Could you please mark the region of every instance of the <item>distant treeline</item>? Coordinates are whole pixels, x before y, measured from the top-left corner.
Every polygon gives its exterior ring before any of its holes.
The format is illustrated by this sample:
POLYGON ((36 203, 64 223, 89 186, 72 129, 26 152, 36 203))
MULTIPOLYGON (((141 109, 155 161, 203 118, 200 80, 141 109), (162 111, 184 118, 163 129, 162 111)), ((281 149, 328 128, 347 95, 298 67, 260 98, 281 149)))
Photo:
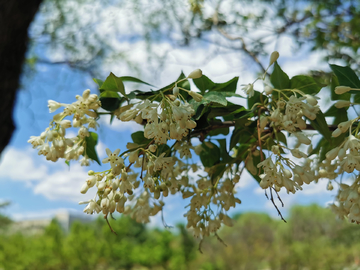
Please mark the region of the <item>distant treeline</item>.
POLYGON ((106 223, 103 219, 99 219, 90 224, 74 223, 69 233, 65 234, 55 220, 46 228, 43 234, 34 235, 10 234, 4 233, 0 235, 0 269, 10 270, 73 269, 85 270, 146 269, 202 269, 206 270, 225 269, 239 269, 249 270, 253 269, 318 270, 360 269, 360 226, 336 219, 334 215, 328 210, 315 205, 309 206, 297 206, 292 209, 286 224, 278 218, 274 219, 265 214, 251 213, 240 214, 234 217, 236 221, 234 227, 222 229, 219 234, 224 244, 215 237, 206 238, 202 245, 202 254, 198 251, 199 241, 194 239, 181 224, 169 231, 163 228, 159 229, 148 229, 143 225, 137 223, 126 217, 122 217, 111 223, 118 236, 112 234, 106 223))

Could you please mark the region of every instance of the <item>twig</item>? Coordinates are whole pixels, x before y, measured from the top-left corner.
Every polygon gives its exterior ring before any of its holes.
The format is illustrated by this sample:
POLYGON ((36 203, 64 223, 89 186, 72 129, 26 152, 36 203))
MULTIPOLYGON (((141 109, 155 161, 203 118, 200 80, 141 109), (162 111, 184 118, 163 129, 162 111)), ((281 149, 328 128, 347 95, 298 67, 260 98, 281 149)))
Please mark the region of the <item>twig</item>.
POLYGON ((278 200, 281 202, 283 208, 284 206, 284 204, 279 195, 277 191, 274 189, 274 190, 277 195, 278 200))
POLYGON ((215 232, 215 236, 216 236, 218 241, 224 245, 226 248, 227 246, 227 244, 218 236, 217 232, 215 232))
POLYGON ((272 189, 274 188, 270 187, 270 199, 272 203, 276 209, 279 215, 284 222, 287 223, 285 219, 283 217, 280 211, 274 201, 273 195, 272 193, 272 189))
MULTIPOLYGON (((258 143, 260 148, 261 162, 264 161, 263 150, 262 152, 261 136, 260 123, 260 119, 261 109, 263 108, 260 108, 258 112, 257 126, 258 132, 257 131, 258 135, 258 143)), ((260 173, 260 168, 259 170, 259 175, 260 173)))
POLYGON ((266 70, 257 57, 256 54, 248 50, 245 42, 243 38, 239 36, 231 36, 222 29, 218 24, 218 14, 216 10, 213 16, 213 22, 220 34, 224 36, 226 38, 233 41, 238 40, 242 41, 241 42, 241 49, 248 55, 258 64, 264 74, 266 72, 267 75, 269 75, 266 71, 266 70))
POLYGON ((161 217, 163 225, 166 229, 172 229, 173 227, 174 226, 170 226, 166 224, 163 213, 163 208, 161 211, 161 217))
POLYGON ((108 214, 106 214, 105 216, 104 214, 104 219, 105 219, 112 233, 114 233, 116 236, 117 234, 112 228, 109 222, 107 216, 108 218, 108 214))
POLYGON ((203 254, 201 247, 202 247, 203 239, 201 239, 199 243, 199 245, 198 249, 201 254, 203 254))

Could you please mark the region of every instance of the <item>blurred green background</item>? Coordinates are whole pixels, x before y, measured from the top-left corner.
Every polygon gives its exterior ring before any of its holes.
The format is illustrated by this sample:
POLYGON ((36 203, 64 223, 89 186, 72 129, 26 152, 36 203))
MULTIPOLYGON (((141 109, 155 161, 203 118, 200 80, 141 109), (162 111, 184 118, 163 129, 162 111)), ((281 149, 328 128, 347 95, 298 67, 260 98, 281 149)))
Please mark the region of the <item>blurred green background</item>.
POLYGON ((117 235, 112 234, 106 223, 101 217, 89 223, 74 222, 66 234, 55 219, 40 231, 31 234, 15 230, 5 222, 1 223, 2 231, 0 237, 0 269, 110 269, 202 269, 206 270, 225 269, 282 269, 286 270, 311 269, 360 269, 360 232, 357 225, 336 219, 330 210, 314 205, 308 206, 294 206, 291 210, 286 223, 280 220, 261 213, 245 213, 234 216, 236 221, 234 227, 222 228, 219 233, 220 241, 215 236, 204 239, 199 253, 199 242, 180 224, 171 229, 148 227, 123 216, 110 222, 117 235))

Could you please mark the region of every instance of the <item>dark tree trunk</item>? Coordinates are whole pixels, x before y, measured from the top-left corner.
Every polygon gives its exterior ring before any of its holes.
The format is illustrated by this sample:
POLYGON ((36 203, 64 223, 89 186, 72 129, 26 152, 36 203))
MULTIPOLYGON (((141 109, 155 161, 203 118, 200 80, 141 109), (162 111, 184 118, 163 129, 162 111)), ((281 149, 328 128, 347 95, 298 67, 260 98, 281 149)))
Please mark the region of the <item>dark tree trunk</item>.
POLYGON ((22 70, 22 66, 24 61, 27 48, 28 34, 28 28, 36 13, 42 0, 0 0, 0 89, 1 99, 0 112, 0 155, 10 140, 15 127, 12 115, 17 90, 19 86, 19 80, 22 70))

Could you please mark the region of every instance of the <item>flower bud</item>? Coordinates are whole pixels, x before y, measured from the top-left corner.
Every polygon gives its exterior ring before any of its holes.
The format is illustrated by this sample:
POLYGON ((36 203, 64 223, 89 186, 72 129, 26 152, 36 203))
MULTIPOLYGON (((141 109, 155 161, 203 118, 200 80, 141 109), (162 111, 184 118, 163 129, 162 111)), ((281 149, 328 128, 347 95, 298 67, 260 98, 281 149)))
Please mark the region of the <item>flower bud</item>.
POLYGON ((176 96, 179 94, 179 87, 175 86, 173 89, 173 95, 176 96))
POLYGON ((140 146, 138 144, 134 143, 132 143, 128 142, 126 146, 127 149, 132 149, 137 148, 140 146))
POLYGON ((288 178, 291 178, 292 176, 292 175, 291 171, 287 169, 283 169, 284 176, 288 178))
POLYGON ((299 158, 307 158, 307 155, 301 151, 297 148, 293 149, 292 148, 291 152, 294 157, 299 158))
POLYGON ((351 102, 349 101, 344 100, 340 100, 336 102, 335 105, 336 108, 340 108, 347 107, 351 105, 351 102))
POLYGON ((338 127, 341 131, 343 133, 347 131, 349 129, 353 122, 352 120, 348 120, 350 121, 340 122, 342 123, 338 124, 338 127))
POLYGON ((270 57, 270 61, 269 66, 271 66, 279 57, 279 52, 276 51, 272 52, 272 53, 270 57))
POLYGON ((83 194, 84 194, 88 191, 89 187, 87 183, 85 182, 81 188, 80 192, 83 194))
POLYGON ((129 156, 129 162, 131 163, 135 163, 138 158, 138 153, 137 153, 138 151, 136 150, 132 152, 129 156))
POLYGON ((326 159, 330 160, 334 160, 338 154, 338 153, 340 149, 341 148, 337 147, 333 149, 328 152, 327 151, 326 158, 326 159))
POLYGON ((273 145, 271 149, 271 150, 275 155, 279 154, 279 146, 277 145, 273 145))
POLYGON ((188 76, 187 78, 196 79, 201 77, 202 75, 202 71, 199 69, 195 69, 197 70, 192 71, 188 76))
POLYGON ((97 118, 98 116, 98 115, 95 111, 91 111, 89 110, 85 112, 87 115, 93 118, 97 118))
POLYGON ((338 128, 332 132, 332 137, 337 137, 341 135, 342 133, 341 129, 338 128))
POLYGON ((317 101, 315 97, 311 95, 306 94, 306 96, 305 94, 306 100, 308 103, 309 104, 313 106, 317 105, 318 102, 317 101))
POLYGON ((195 92, 191 91, 188 92, 190 96, 192 96, 195 101, 200 102, 202 100, 203 96, 195 92))
POLYGON ((186 127, 189 129, 192 129, 196 127, 197 126, 196 122, 192 120, 188 120, 186 123, 186 127))
POLYGON ((149 150, 154 153, 156 151, 157 147, 157 145, 153 144, 149 146, 149 150))
POLYGON ((266 126, 267 125, 269 121, 268 122, 268 117, 266 116, 261 116, 260 119, 260 130, 263 131, 266 126))
POLYGON ((94 176, 89 177, 86 181, 86 182, 89 187, 89 188, 94 186, 96 183, 96 176, 92 175, 94 176))
POLYGON ((307 125, 306 126, 306 121, 300 117, 296 119, 297 123, 297 126, 300 127, 298 128, 302 130, 306 129, 307 125))
POLYGON ((90 94, 90 89, 87 89, 86 91, 85 89, 82 95, 82 96, 84 100, 88 98, 90 94))
POLYGON ((329 191, 333 190, 333 186, 330 181, 327 186, 327 190, 329 190, 329 191))
POLYGON ((295 132, 297 133, 293 133, 297 138, 300 143, 304 144, 309 145, 311 144, 311 140, 302 133, 300 132, 295 132))
POLYGON ((339 86, 335 87, 335 93, 339 95, 350 91, 351 89, 351 87, 345 86, 339 86))
POLYGON ((52 100, 48 100, 48 104, 49 112, 51 113, 55 111, 61 107, 62 105, 58 102, 52 100))
POLYGON ((265 94, 268 95, 272 94, 273 90, 273 88, 269 86, 265 86, 264 89, 265 94))
POLYGON ((64 129, 72 127, 71 126, 71 121, 69 120, 63 120, 59 123, 60 125, 60 126, 64 128, 64 129))
POLYGON ((338 153, 338 157, 341 161, 345 156, 346 154, 346 150, 343 148, 341 148, 338 153))

